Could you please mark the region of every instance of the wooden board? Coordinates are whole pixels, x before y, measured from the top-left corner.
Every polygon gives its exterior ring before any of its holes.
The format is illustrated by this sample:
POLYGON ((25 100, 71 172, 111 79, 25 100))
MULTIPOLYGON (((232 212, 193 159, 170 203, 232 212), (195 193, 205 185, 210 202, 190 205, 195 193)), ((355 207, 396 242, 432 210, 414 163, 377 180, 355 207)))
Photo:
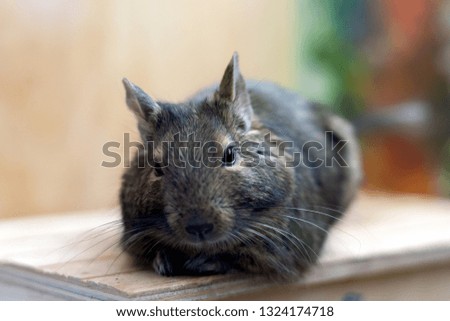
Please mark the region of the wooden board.
MULTIPOLYGON (((128 299, 151 300, 183 300, 245 298, 268 293, 264 298, 271 299, 270 293, 275 295, 279 286, 260 277, 238 274, 202 277, 161 277, 150 271, 138 270, 118 245, 120 233, 120 219, 118 209, 0 221, 0 299, 75 299, 114 300, 128 299)), ((332 230, 318 265, 295 283, 283 288, 283 293, 296 293, 307 288, 313 298, 312 289, 320 289, 333 284, 377 277, 383 275, 450 266, 450 201, 416 196, 395 196, 375 194, 361 194, 357 199, 343 220, 332 230)), ((450 280, 447 280, 447 288, 450 288, 450 280)))

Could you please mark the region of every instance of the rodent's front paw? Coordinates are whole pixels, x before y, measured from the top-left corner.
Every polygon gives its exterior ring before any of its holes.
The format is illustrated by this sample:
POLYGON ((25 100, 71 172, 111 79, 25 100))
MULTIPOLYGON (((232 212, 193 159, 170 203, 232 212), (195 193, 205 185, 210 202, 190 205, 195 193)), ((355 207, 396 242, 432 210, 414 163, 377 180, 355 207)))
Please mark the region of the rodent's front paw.
POLYGON ((164 251, 158 251, 153 261, 153 267, 155 271, 159 274, 163 276, 170 276, 175 275, 172 261, 169 255, 164 251))
POLYGON ((211 256, 199 255, 189 259, 185 262, 184 266, 187 270, 191 272, 190 274, 199 275, 224 274, 231 269, 231 264, 226 258, 218 256, 211 256))
POLYGON ((184 254, 177 251, 165 250, 157 252, 157 253, 153 261, 153 269, 159 274, 163 276, 188 275, 202 275, 223 274, 230 270, 232 265, 230 259, 224 256, 213 256, 199 255, 190 258, 185 256, 184 254))

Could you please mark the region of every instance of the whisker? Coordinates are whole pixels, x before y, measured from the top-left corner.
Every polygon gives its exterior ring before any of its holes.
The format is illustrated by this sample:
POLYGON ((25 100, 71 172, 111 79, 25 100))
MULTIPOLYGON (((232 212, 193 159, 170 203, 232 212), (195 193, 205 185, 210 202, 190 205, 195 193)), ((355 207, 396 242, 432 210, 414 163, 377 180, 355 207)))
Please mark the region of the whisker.
MULTIPOLYGON (((305 208, 289 207, 275 206, 273 207, 266 207, 262 209, 283 209, 297 211, 301 211, 320 215, 325 216, 337 221, 341 222, 344 220, 335 216, 321 211, 305 208)), ((345 231, 338 227, 334 227, 334 229, 336 229, 345 234, 353 238, 355 241, 360 242, 360 240, 351 234, 345 231)), ((339 212, 338 210, 331 209, 332 208, 322 207, 328 209, 332 211, 340 213, 339 212)), ((326 231, 324 231, 328 233, 330 232, 326 231)), ((321 207, 323 206, 319 206, 317 207, 321 207)), ((308 224, 312 224, 311 222, 308 224)))
POLYGON ((47 255, 52 255, 59 251, 61 251, 70 247, 73 247, 81 245, 80 244, 88 241, 104 234, 105 234, 111 230, 112 230, 121 226, 114 226, 110 227, 104 231, 99 233, 95 235, 90 236, 90 233, 93 233, 94 230, 105 227, 106 226, 114 224, 117 224, 116 221, 112 221, 93 228, 79 235, 71 241, 66 244, 59 247, 49 252, 47 255))
MULTIPOLYGON (((135 238, 134 239, 130 241, 130 243, 123 247, 119 254, 113 260, 108 268, 107 272, 107 274, 110 270, 123 254, 125 254, 129 248, 136 244, 143 241, 142 240, 142 236, 139 234, 144 234, 145 231, 143 231, 131 236, 128 240, 129 240, 133 237, 135 238)), ((143 249, 144 254, 151 253, 151 251, 155 246, 161 242, 161 240, 157 241, 159 242, 154 243, 149 241, 142 244, 141 244, 143 249), (151 245, 153 245, 150 249, 150 250, 145 249, 151 245)))
POLYGON ((249 227, 246 227, 245 230, 255 235, 264 240, 267 244, 272 246, 276 248, 276 244, 269 238, 263 234, 262 234, 255 230, 249 227))
POLYGON ((307 220, 291 216, 287 215, 284 215, 284 217, 285 217, 305 223, 315 227, 324 232, 327 234, 329 234, 329 232, 323 228, 318 225, 307 220))
MULTIPOLYGON (((303 211, 317 214, 322 215, 328 217, 337 221, 341 221, 343 220, 333 215, 319 211, 305 208, 289 207, 281 206, 277 206, 269 207, 271 206, 267 207, 262 207, 258 208, 250 207, 240 208, 236 208, 234 209, 238 211, 241 210, 254 209, 252 210, 267 209, 282 209, 299 211, 303 211)), ((337 210, 332 210, 335 211, 337 210)))
MULTIPOLYGON (((294 210, 299 210, 316 214, 322 215, 336 219, 338 221, 342 222, 343 220, 339 218, 335 218, 335 217, 329 214, 318 211, 305 209, 300 208, 296 209, 297 208, 288 208, 294 210)), ((332 228, 335 229, 349 236, 359 243, 361 241, 353 235, 349 233, 338 227, 337 227, 332 228)))
MULTIPOLYGON (((291 233, 289 233, 278 228, 265 224, 261 223, 260 225, 270 229, 282 235, 283 236, 293 244, 299 251, 302 255, 306 255, 308 257, 304 257, 310 262, 313 262, 308 252, 305 247, 306 244, 309 248, 309 246, 303 241, 291 233), (295 241, 296 239, 302 247, 302 249, 300 249, 296 243, 292 240, 293 237, 295 241)), ((313 252, 314 254, 315 252, 310 248, 313 252)))
POLYGON ((337 221, 342 221, 342 219, 336 217, 330 214, 322 212, 322 211, 313 210, 305 208, 286 207, 285 207, 281 207, 284 209, 299 211, 304 211, 310 213, 321 215, 334 219, 337 221))
POLYGON ((329 207, 323 206, 315 206, 317 207, 329 210, 330 211, 337 213, 341 215, 343 215, 345 212, 345 210, 341 210, 329 207))
MULTIPOLYGON (((327 234, 331 233, 330 232, 319 226, 307 220, 300 218, 287 215, 283 215, 283 216, 294 220, 295 221, 299 221, 313 226, 326 233, 327 234)), ((334 230, 335 229, 346 235, 350 237, 357 242, 361 247, 361 243, 359 239, 353 235, 337 227, 334 227, 334 230)))
MULTIPOLYGON (((66 260, 64 260, 64 263, 56 270, 59 270, 63 268, 69 263, 74 261, 82 255, 91 250, 100 244, 106 241, 117 237, 117 234, 113 234, 108 236, 97 242, 89 246, 83 250, 76 253, 66 260)), ((89 264, 89 265, 93 263, 98 257, 97 255, 89 264)), ((104 253, 106 251, 102 250, 101 249, 100 253, 104 253)), ((107 249, 111 247, 112 246, 108 246, 107 249)), ((113 243, 116 244, 116 242, 113 243)))

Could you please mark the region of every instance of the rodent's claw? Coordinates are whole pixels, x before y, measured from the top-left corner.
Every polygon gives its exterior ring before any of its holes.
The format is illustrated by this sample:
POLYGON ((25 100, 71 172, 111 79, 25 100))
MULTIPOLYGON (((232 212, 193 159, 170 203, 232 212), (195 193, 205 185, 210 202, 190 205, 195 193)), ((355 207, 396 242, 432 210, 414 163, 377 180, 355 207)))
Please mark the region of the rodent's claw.
POLYGON ((202 275, 223 274, 231 269, 231 263, 224 257, 199 255, 192 258, 188 258, 181 253, 169 251, 159 251, 154 258, 153 265, 154 271, 163 276, 188 275, 202 275))
POLYGON ((170 260, 165 251, 159 251, 156 255, 153 262, 154 271, 163 276, 170 276, 174 275, 174 271, 173 269, 171 260, 170 260))

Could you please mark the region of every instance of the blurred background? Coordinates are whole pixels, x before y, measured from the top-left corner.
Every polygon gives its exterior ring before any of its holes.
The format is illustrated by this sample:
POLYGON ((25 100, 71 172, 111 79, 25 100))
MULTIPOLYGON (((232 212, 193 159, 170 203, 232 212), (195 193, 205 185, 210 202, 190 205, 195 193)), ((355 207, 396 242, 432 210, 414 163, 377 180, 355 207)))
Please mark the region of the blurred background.
POLYGON ((102 161, 109 160, 102 152, 102 146, 109 141, 123 142, 123 133, 129 132, 137 139, 134 119, 125 106, 121 78, 126 76, 157 99, 180 101, 202 87, 219 80, 233 52, 239 51, 242 72, 246 78, 268 79, 293 89, 310 99, 324 103, 353 122, 358 130, 364 154, 365 179, 364 188, 395 193, 416 193, 448 197, 450 193, 450 110, 449 92, 450 70, 450 0, 308 0, 150 1, 131 1, 7 0, 0 3, 0 217, 8 217, 112 207, 118 205, 117 196, 123 167, 109 168, 101 166, 102 161))

